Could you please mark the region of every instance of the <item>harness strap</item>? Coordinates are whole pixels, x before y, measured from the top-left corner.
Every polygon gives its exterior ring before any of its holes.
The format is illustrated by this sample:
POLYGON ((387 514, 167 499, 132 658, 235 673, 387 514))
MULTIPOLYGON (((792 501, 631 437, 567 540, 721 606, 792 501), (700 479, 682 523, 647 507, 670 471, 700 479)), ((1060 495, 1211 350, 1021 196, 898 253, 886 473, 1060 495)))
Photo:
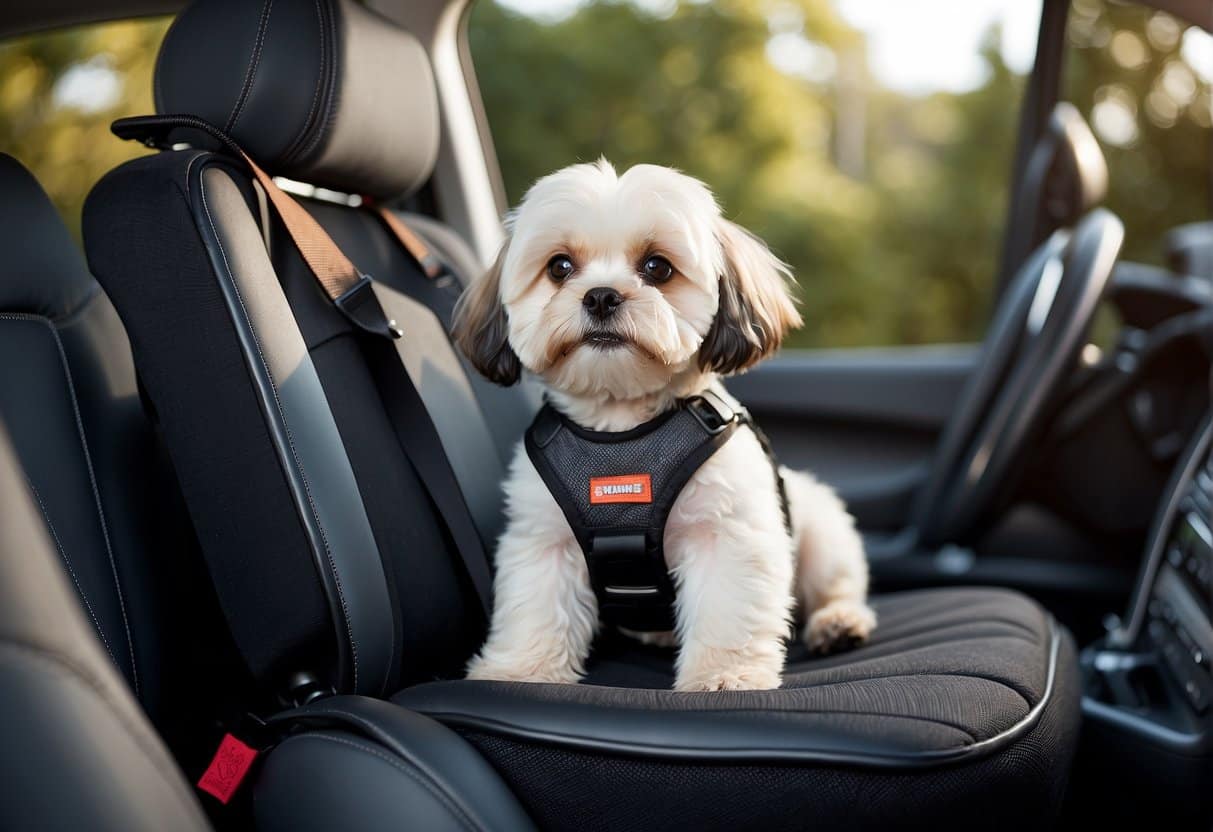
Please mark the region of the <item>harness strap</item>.
MULTIPOLYGON (((600 619, 609 624, 637 631, 671 630, 675 625, 675 590, 664 555, 664 532, 673 503, 696 471, 744 425, 755 428, 746 411, 734 409, 712 391, 681 401, 678 407, 628 432, 586 431, 546 404, 524 437, 527 453, 564 515, 585 557, 590 580, 598 601, 600 619)), ((774 470, 783 498, 782 480, 774 470)))
MULTIPOLYGON (((163 147, 171 130, 187 127, 207 134, 245 162, 271 202, 294 245, 325 294, 361 334, 377 336, 360 340, 398 441, 432 499, 463 562, 486 616, 491 607, 491 577, 486 549, 426 406, 394 343, 405 335, 385 313, 369 276, 360 272, 323 228, 300 203, 284 191, 230 136, 202 119, 186 115, 161 115, 126 118, 115 121, 111 129, 119 138, 139 140, 153 147, 163 147)), ((430 278, 441 274, 442 268, 422 241, 385 208, 378 213, 430 278), (434 275, 429 274, 436 262, 438 270, 434 275)))

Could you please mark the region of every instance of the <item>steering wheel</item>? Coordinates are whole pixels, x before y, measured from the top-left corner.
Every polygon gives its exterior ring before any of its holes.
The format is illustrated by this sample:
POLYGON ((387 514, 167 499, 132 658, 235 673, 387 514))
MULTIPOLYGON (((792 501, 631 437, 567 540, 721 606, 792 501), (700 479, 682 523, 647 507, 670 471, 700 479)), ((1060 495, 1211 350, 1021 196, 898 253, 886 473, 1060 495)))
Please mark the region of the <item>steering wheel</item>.
POLYGON ((1123 223, 1106 209, 1095 209, 1084 216, 1071 230, 1056 230, 1030 255, 1011 282, 993 320, 978 363, 939 444, 932 472, 917 500, 914 525, 919 543, 927 546, 966 541, 1012 488, 1026 452, 1054 411, 1092 323, 1096 306, 1109 280, 1124 237, 1123 223))

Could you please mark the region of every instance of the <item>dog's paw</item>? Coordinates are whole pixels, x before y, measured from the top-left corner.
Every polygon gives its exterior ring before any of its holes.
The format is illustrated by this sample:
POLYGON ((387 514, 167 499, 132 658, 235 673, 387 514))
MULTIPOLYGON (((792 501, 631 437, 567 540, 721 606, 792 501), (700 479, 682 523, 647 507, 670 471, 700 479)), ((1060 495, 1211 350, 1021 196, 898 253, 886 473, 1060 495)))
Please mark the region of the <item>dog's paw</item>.
POLYGON ((810 617, 804 633, 804 640, 811 652, 823 655, 839 652, 856 647, 866 642, 876 625, 876 614, 864 603, 850 600, 836 600, 814 612, 810 617))
POLYGON ((477 656, 468 666, 465 679, 476 681, 491 681, 574 684, 580 680, 580 676, 571 668, 561 667, 526 668, 485 661, 482 657, 477 656))
POLYGON ((744 667, 697 675, 690 678, 677 680, 674 690, 687 692, 741 690, 766 690, 778 688, 781 683, 780 672, 760 667, 744 667))

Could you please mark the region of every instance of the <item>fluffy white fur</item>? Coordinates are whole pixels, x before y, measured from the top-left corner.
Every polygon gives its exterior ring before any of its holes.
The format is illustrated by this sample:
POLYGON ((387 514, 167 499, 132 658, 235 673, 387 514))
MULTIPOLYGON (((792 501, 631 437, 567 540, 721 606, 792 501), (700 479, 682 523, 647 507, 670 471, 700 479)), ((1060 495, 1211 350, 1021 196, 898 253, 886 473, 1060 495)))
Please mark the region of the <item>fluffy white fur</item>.
MULTIPOLYGON (((553 404, 586 429, 629 430, 668 408, 677 399, 711 388, 727 398, 718 376, 750 366, 777 348, 785 331, 801 323, 788 293, 788 269, 758 240, 724 218, 706 186, 671 169, 641 164, 619 176, 607 162, 566 168, 536 182, 507 223, 510 237, 492 271, 469 290, 457 314, 456 337, 473 362, 497 382, 512 383, 523 367, 541 379, 553 404), (613 287, 624 300, 607 321, 593 320, 581 300, 594 287, 613 287), (645 278, 643 264, 656 255, 671 263, 674 275, 662 282, 645 278), (547 268, 556 256, 569 257, 574 269, 565 279, 554 279, 547 268), (624 343, 606 346, 586 339, 605 330, 624 343)), ((794 524, 792 540, 784 530, 773 472, 754 434, 743 429, 694 474, 673 507, 666 529, 665 555, 677 589, 676 632, 640 636, 647 641, 678 645, 676 689, 688 691, 774 688, 780 684, 790 624, 798 598, 807 621, 803 639, 816 651, 827 652, 867 640, 876 618, 865 602, 869 575, 861 542, 846 508, 831 490, 806 474, 783 469, 794 524)), ((599 621, 583 555, 559 508, 519 443, 506 485, 508 522, 496 555, 495 606, 487 642, 468 667, 468 678, 572 683, 580 679, 599 621)))

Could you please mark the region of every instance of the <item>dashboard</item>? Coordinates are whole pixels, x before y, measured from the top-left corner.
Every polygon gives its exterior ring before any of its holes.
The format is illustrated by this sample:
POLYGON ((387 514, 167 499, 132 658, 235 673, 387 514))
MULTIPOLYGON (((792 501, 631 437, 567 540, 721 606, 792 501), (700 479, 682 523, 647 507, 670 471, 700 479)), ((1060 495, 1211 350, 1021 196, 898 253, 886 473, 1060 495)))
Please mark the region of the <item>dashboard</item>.
POLYGON ((1199 716, 1207 713, 1213 701, 1213 603, 1213 536, 1210 529, 1210 511, 1213 504, 1213 456, 1209 455, 1207 438, 1194 475, 1180 486, 1175 515, 1172 520, 1147 604, 1147 632, 1163 658, 1168 673, 1199 716))

